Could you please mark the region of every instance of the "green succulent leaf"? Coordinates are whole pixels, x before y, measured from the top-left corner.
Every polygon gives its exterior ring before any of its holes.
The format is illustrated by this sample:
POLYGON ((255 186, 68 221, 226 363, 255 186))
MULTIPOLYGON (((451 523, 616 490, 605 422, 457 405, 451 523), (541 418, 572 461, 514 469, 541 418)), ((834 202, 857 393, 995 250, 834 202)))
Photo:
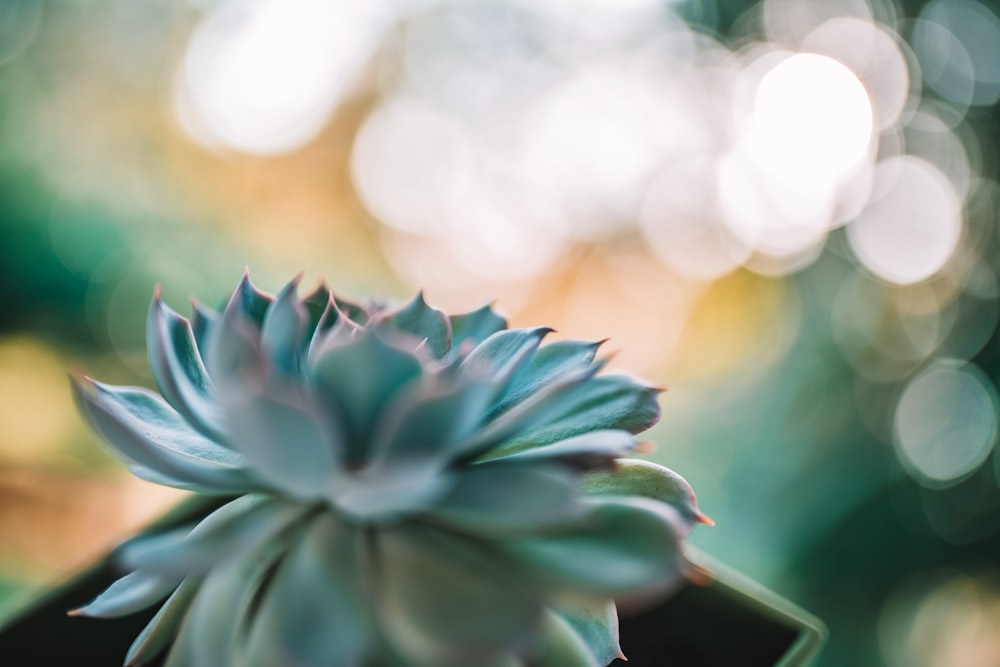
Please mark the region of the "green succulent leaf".
POLYGON ((597 502, 592 501, 582 527, 543 537, 515 538, 504 543, 505 549, 518 560, 542 583, 556 588, 586 592, 601 596, 613 596, 653 589, 674 582, 683 568, 679 539, 679 518, 671 508, 644 498, 607 498, 597 502))
POLYGON ((377 538, 379 619, 386 637, 408 660, 422 666, 473 665, 488 664, 501 656, 522 637, 527 635, 541 612, 541 602, 534 591, 500 562, 482 543, 416 525, 402 525, 378 532, 377 538))
POLYGON ((164 398, 195 427, 214 441, 219 441, 223 432, 221 411, 215 401, 214 388, 202 360, 190 322, 176 313, 164 304, 158 289, 148 314, 146 341, 151 368, 158 387, 164 398))
POLYGON ((426 347, 435 358, 443 358, 451 348, 452 340, 452 334, 449 320, 445 314, 427 305, 421 292, 416 297, 400 309, 380 315, 379 324, 383 326, 388 326, 409 334, 420 340, 426 340, 426 347))
POLYGON ((351 667, 358 664, 367 651, 371 633, 371 624, 359 561, 362 544, 360 532, 327 514, 319 518, 280 564, 262 600, 249 636, 247 649, 250 666, 296 665, 302 667, 351 667))
POLYGON ((492 335, 472 350, 461 363, 461 370, 470 377, 477 379, 488 379, 501 391, 505 390, 516 372, 538 349, 542 339, 553 330, 547 327, 537 327, 532 329, 511 329, 498 332, 492 335))
POLYGON ((293 373, 298 369, 306 342, 308 315, 305 307, 297 296, 296 291, 301 278, 301 274, 283 288, 274 302, 266 311, 261 327, 261 345, 274 361, 276 367, 288 373, 293 373))
POLYGON ((522 465, 514 463, 491 463, 473 465, 467 473, 458 478, 453 489, 429 514, 435 519, 443 521, 470 534, 494 537, 503 535, 532 533, 578 521, 582 516, 584 508, 580 502, 576 484, 576 476, 561 466, 549 465, 522 465))
POLYGON ((515 462, 525 464, 544 464, 559 463, 581 470, 592 470, 600 468, 609 468, 615 465, 615 461, 635 448, 635 440, 628 431, 608 429, 592 431, 552 443, 539 446, 532 449, 525 449, 508 454, 487 455, 484 459, 495 462, 515 462))
POLYGON ((84 616, 98 618, 114 618, 131 614, 149 607, 167 597, 178 585, 179 579, 139 570, 130 573, 118 579, 92 601, 82 607, 68 612, 72 616, 84 616))
POLYGON ((582 484, 584 492, 592 496, 640 496, 664 502, 675 508, 686 523, 688 530, 698 523, 714 523, 699 510, 694 492, 686 480, 675 472, 661 465, 647 461, 635 459, 621 459, 614 469, 595 472, 585 477, 582 484))
POLYGON ((207 367, 206 359, 209 352, 209 344, 215 328, 218 324, 220 317, 218 313, 212 310, 205 308, 197 302, 192 301, 192 316, 190 322, 192 331, 200 357, 203 363, 207 367))
POLYGON ((138 538, 124 544, 118 549, 117 559, 124 567, 176 577, 205 572, 220 562, 271 541, 281 542, 288 531, 306 513, 303 507, 263 496, 245 495, 217 509, 188 531, 186 527, 138 538))
POLYGON ((252 282, 247 271, 238 285, 225 309, 226 314, 238 313, 242 318, 254 323, 259 329, 263 323, 267 312, 274 300, 273 296, 257 288, 252 282))
POLYGON ((566 619, 550 611, 546 611, 542 623, 542 649, 537 664, 547 667, 605 667, 609 662, 599 662, 588 645, 566 619))
POLYGON ((124 662, 127 667, 144 664, 151 661, 168 647, 173 640, 184 617, 188 610, 201 582, 196 579, 185 579, 167 599, 149 622, 137 636, 128 649, 124 662))
POLYGON ((596 353, 602 342, 556 341, 540 348, 532 357, 508 388, 493 410, 495 415, 538 391, 549 384, 590 368, 594 362, 596 353))
POLYGON ((145 389, 133 387, 115 387, 82 377, 73 380, 74 396, 83 414, 94 429, 125 458, 165 476, 195 487, 203 486, 235 493, 253 490, 256 486, 243 471, 244 460, 240 455, 209 440, 192 429, 175 410, 157 395, 145 389))
POLYGON ((276 386, 269 391, 246 385, 241 391, 231 390, 223 404, 232 446, 245 456, 249 473, 266 485, 279 490, 290 497, 308 500, 326 497, 342 475, 338 456, 345 448, 342 435, 335 424, 321 422, 322 413, 314 409, 292 389, 281 391, 276 386))
MULTIPOLYGON (((657 397, 661 390, 642 385, 625 376, 601 376, 576 384, 545 406, 545 419, 526 426, 499 449, 504 453, 510 453, 555 442, 595 430, 616 429, 637 433, 647 429, 658 420, 660 412, 657 397)), ((499 421, 516 410, 512 409, 495 421, 499 421)), ((516 407, 529 403, 530 399, 516 407)))
POLYGON ((602 666, 608 665, 616 659, 627 660, 621 649, 619 638, 619 623, 616 606, 613 600, 596 600, 576 599, 569 603, 558 605, 553 611, 569 625, 586 645, 598 664, 602 666))
POLYGON ((454 315, 449 317, 452 333, 452 353, 459 351, 465 346, 476 346, 493 334, 507 328, 508 324, 506 319, 495 312, 490 305, 486 305, 474 311, 459 315, 454 315))
POLYGON ((328 349, 314 361, 311 371, 312 381, 326 408, 338 416, 345 433, 345 459, 352 464, 360 463, 366 458, 367 450, 376 422, 388 400, 399 390, 421 375, 423 366, 414 354, 390 343, 381 336, 365 332, 345 344, 328 349))

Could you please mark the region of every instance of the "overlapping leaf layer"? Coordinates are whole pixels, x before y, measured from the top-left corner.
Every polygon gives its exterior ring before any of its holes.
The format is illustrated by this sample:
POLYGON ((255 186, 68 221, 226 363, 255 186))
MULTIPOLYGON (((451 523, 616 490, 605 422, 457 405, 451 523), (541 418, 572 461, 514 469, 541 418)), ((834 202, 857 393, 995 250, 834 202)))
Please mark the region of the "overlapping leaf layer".
POLYGON ((397 309, 354 304, 323 288, 301 299, 294 280, 275 297, 256 289, 246 275, 221 313, 196 306, 191 320, 177 315, 155 295, 147 324, 148 353, 160 394, 142 388, 109 386, 82 376, 74 381, 76 397, 86 419, 139 477, 168 486, 235 498, 195 525, 133 539, 120 547, 117 558, 128 573, 76 614, 111 618, 163 603, 129 650, 124 662, 138 666, 168 649, 167 667, 275 667, 600 666, 619 656, 614 596, 671 587, 686 573, 680 540, 702 520, 687 482, 662 466, 624 458, 635 448, 634 436, 658 419, 657 390, 624 376, 599 375, 598 344, 566 340, 542 345, 548 328, 513 329, 489 307, 450 318, 417 298, 397 309))

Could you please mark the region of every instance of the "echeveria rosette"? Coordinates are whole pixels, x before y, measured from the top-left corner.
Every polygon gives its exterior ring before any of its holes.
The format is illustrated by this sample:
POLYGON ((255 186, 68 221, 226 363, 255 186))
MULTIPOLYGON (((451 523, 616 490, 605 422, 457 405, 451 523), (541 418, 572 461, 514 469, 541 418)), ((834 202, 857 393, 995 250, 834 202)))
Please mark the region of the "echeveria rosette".
POLYGON ((142 388, 109 386, 84 377, 75 379, 76 398, 88 421, 142 479, 205 494, 236 497, 195 525, 136 538, 118 548, 118 561, 129 573, 76 613, 96 617, 122 616, 165 601, 128 651, 125 664, 142 664, 169 648, 167 666, 427 666, 604 665, 620 654, 613 597, 671 587, 689 572, 680 541, 702 517, 685 480, 659 465, 622 458, 637 447, 633 436, 658 420, 657 390, 620 375, 599 375, 598 343, 563 341, 541 345, 549 328, 513 329, 489 307, 450 317, 428 306, 420 296, 398 309, 353 304, 322 288, 300 299, 295 279, 275 297, 256 289, 246 275, 221 314, 196 305, 190 321, 174 313, 156 294, 149 313, 146 344, 160 395, 142 388))

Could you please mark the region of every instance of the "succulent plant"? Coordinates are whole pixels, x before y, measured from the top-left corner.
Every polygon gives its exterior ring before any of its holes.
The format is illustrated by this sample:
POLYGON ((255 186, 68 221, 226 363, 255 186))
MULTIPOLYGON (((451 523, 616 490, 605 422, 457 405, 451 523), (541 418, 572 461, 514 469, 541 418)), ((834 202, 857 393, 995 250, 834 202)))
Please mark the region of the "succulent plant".
POLYGON ((295 278, 275 297, 258 290, 245 275, 221 313, 195 304, 191 320, 181 317, 154 295, 147 322, 148 356, 160 394, 143 388, 114 386, 75 376, 74 393, 85 418, 139 478, 230 500, 196 524, 139 536, 120 545, 115 558, 127 574, 74 614, 114 618, 163 603, 126 653, 126 665, 144 664, 168 649, 167 666, 426 666, 605 665, 619 655, 615 596, 670 589, 690 571, 680 541, 703 517, 685 480, 662 466, 624 457, 638 447, 633 436, 658 420, 657 390, 625 376, 600 374, 599 343, 560 341, 541 345, 550 328, 513 329, 489 307, 452 317, 428 306, 420 294, 401 308, 355 304, 322 287, 302 298, 295 278))

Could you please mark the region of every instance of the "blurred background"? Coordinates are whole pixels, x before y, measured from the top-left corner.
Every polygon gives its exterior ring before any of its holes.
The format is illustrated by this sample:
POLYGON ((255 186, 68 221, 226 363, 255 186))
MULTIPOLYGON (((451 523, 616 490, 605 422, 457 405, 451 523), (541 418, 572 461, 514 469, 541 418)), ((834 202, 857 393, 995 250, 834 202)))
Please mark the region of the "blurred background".
POLYGON ((1000 244, 997 240, 1000 113, 1000 10, 983 0, 186 0, 3 0, 0 20, 0 608, 76 570, 181 496, 130 478, 85 429, 71 402, 66 375, 74 367, 110 382, 151 385, 144 355, 145 312, 156 282, 172 306, 184 313, 191 296, 215 306, 234 287, 247 264, 258 286, 274 291, 303 269, 306 289, 321 277, 345 296, 404 299, 423 287, 430 303, 454 313, 492 302, 518 326, 551 325, 570 338, 610 339, 614 367, 669 387, 652 457, 687 476, 717 527, 697 529, 693 543, 818 614, 833 631, 821 665, 1000 666, 1000 455, 994 451, 998 427, 1000 244))

